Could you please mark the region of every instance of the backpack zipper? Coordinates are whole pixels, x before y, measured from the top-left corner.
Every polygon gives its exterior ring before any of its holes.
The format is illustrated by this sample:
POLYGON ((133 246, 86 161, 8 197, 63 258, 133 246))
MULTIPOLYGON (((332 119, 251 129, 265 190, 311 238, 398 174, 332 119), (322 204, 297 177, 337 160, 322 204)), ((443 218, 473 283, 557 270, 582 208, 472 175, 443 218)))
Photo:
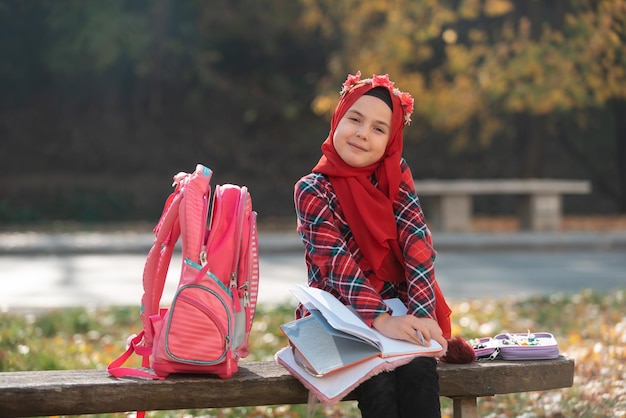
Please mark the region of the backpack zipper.
POLYGON ((243 292, 244 308, 248 308, 251 304, 250 286, 252 271, 256 267, 254 262, 256 254, 258 250, 257 234, 256 229, 256 212, 251 211, 249 222, 249 240, 248 263, 248 268, 246 282, 242 286, 243 292))
MULTIPOLYGON (((209 190, 209 194, 205 195, 204 208, 204 216, 205 222, 210 222, 205 227, 204 233, 202 239, 202 250, 200 251, 199 258, 200 265, 204 267, 208 263, 207 251, 206 253, 208 237, 212 221, 212 215, 210 218, 209 216, 212 211, 212 203, 210 189, 209 190)), ((219 190, 219 186, 215 188, 215 195, 219 190)), ((214 194, 213 199, 216 199, 214 194)))
POLYGON ((231 268, 230 285, 233 290, 233 293, 237 292, 237 279, 239 263, 239 259, 241 251, 241 237, 243 228, 243 224, 246 210, 247 196, 247 189, 244 185, 240 189, 240 194, 238 212, 239 217, 238 222, 236 233, 237 241, 233 264, 231 268))

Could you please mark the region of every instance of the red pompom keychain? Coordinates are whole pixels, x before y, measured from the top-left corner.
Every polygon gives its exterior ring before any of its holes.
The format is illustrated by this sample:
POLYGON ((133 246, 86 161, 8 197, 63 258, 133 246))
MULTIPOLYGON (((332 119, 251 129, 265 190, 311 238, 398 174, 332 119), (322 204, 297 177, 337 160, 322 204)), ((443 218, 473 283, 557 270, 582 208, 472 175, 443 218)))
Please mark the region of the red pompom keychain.
POLYGON ((441 360, 448 363, 461 364, 465 364, 473 362, 476 358, 475 353, 473 347, 469 345, 469 343, 460 336, 457 336, 453 338, 448 340, 448 345, 447 352, 445 356, 441 357, 441 360))

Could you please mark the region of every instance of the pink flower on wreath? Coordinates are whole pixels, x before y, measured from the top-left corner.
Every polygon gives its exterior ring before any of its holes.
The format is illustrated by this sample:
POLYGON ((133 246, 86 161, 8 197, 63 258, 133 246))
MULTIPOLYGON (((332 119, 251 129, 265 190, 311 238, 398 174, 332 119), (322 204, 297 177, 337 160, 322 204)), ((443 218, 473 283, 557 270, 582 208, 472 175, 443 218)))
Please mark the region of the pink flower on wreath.
POLYGON ((373 87, 378 87, 380 86, 388 88, 392 92, 394 88, 394 82, 392 82, 389 78, 388 74, 384 74, 386 75, 373 75, 372 82, 373 87))
POLYGON ((355 75, 349 74, 346 81, 344 82, 342 86, 342 90, 340 91, 340 95, 344 95, 346 93, 353 87, 361 82, 360 78, 361 74, 360 70, 355 75))
POLYGON ((414 99, 409 93, 400 91, 399 89, 394 87, 394 83, 389 78, 388 74, 382 75, 378 75, 374 74, 372 78, 361 79, 361 72, 359 71, 354 75, 349 74, 346 80, 343 84, 340 93, 341 97, 357 85, 372 84, 373 87, 379 87, 379 86, 387 88, 393 95, 399 97, 403 109, 405 125, 410 124, 411 120, 411 115, 414 109, 414 99))
POLYGON ((403 92, 396 88, 392 91, 394 95, 399 96, 401 104, 403 108, 405 124, 410 124, 411 120, 411 115, 414 110, 414 100, 412 96, 407 92, 403 92))

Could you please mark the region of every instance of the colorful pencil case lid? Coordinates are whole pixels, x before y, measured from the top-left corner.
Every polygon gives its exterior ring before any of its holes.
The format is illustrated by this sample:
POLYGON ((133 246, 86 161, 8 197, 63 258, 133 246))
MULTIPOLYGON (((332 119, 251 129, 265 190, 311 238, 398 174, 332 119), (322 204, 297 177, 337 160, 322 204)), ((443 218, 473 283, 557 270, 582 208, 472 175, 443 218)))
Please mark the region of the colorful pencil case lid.
POLYGON ((483 338, 476 340, 472 340, 473 347, 477 358, 483 358, 509 360, 530 360, 551 359, 558 358, 560 354, 556 340, 552 334, 545 332, 537 333, 513 333, 499 334, 492 338, 483 338))

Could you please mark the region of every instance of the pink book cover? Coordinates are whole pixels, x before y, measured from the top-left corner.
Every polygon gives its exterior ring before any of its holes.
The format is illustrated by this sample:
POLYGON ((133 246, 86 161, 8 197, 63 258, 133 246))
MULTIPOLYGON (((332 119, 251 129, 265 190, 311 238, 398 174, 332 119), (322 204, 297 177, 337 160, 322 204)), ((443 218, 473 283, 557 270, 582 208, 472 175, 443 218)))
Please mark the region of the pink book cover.
POLYGON ((387 358, 375 357, 357 364, 350 367, 344 368, 320 377, 314 375, 308 372, 295 360, 292 347, 285 347, 277 352, 275 356, 276 361, 284 367, 306 387, 309 391, 313 392, 319 401, 325 404, 330 405, 340 401, 362 382, 379 373, 392 370, 402 365, 409 363, 417 355, 412 355, 387 358))

